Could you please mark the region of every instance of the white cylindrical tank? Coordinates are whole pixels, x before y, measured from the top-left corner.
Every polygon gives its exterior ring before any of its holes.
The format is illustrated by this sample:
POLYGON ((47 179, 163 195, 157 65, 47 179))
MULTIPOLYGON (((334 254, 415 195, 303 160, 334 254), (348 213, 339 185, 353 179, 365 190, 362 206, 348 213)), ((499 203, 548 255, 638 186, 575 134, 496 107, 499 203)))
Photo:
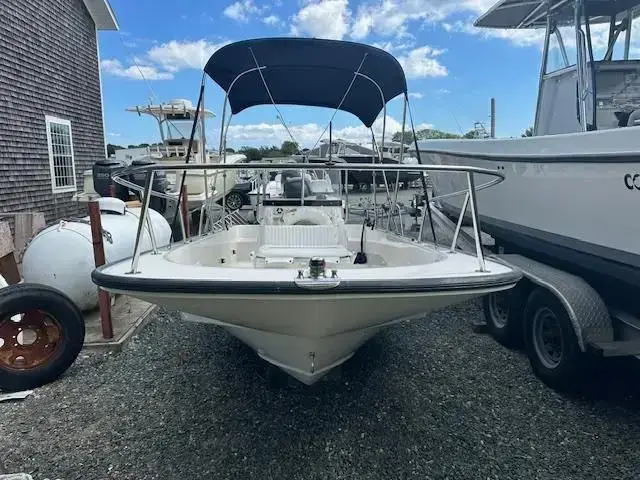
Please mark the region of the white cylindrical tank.
MULTIPOLYGON (((69 296, 81 310, 90 310, 98 305, 97 286, 91 281, 91 274, 95 266, 90 223, 88 216, 76 221, 62 221, 41 231, 31 240, 24 253, 22 265, 24 281, 43 284, 56 288, 69 296)), ((99 198, 106 263, 111 263, 132 255, 139 221, 140 208, 127 208, 121 200, 113 198, 99 198)), ((149 209, 149 215, 158 247, 169 245, 171 229, 166 219, 155 210, 149 209)), ((141 252, 152 249, 148 227, 143 235, 141 252)))

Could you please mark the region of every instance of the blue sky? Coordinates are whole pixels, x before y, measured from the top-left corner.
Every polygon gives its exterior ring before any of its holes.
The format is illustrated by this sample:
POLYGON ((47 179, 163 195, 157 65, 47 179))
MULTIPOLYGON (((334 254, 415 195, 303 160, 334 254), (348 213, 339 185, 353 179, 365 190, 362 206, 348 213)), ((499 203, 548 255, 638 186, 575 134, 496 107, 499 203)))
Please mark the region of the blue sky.
MULTIPOLYGON (((157 141, 160 135, 153 119, 124 111, 128 107, 145 104, 153 96, 154 104, 181 97, 196 102, 203 64, 216 49, 228 42, 264 36, 309 36, 360 41, 382 47, 399 58, 407 74, 414 118, 417 124, 452 132, 469 131, 477 120, 488 123, 490 97, 495 96, 497 101, 497 136, 517 136, 532 123, 536 99, 542 31, 507 31, 475 29, 472 21, 493 5, 494 0, 217 0, 190 0, 182 2, 163 0, 109 0, 120 24, 120 32, 99 33, 106 131, 108 143, 127 144, 157 141)), ((228 141, 228 146, 280 144, 287 134, 278 123, 272 106, 247 109, 234 118, 228 141)), ((286 120, 301 145, 310 146, 321 133, 333 112, 326 109, 280 107, 286 120)), ((221 89, 208 78, 205 105, 219 116, 207 123, 208 144, 215 148, 223 97, 221 89)), ((333 121, 337 135, 365 142, 368 134, 354 116, 340 112, 333 121)), ((392 130, 401 120, 401 101, 395 100, 389 104, 388 122, 392 130)))

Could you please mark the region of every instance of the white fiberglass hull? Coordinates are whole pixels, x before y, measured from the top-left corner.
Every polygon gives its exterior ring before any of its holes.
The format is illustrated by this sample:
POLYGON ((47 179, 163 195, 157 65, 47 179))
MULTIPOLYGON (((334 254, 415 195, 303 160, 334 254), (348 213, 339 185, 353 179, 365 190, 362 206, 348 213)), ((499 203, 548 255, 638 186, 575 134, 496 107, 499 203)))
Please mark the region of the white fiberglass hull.
POLYGON ((383 327, 376 327, 320 338, 297 337, 242 327, 195 315, 182 313, 183 320, 188 321, 220 325, 237 338, 255 350, 260 357, 283 370, 302 382, 309 385, 314 383, 323 377, 333 368, 341 364, 353 356, 356 349, 378 332, 383 327))
POLYGON ((185 320, 219 325, 251 347, 265 360, 281 368, 297 379, 309 385, 319 380, 332 369, 350 358, 358 348, 385 327, 400 321, 423 316, 433 310, 455 304, 502 289, 511 288, 511 284, 502 287, 442 293, 379 295, 240 295, 171 295, 137 292, 128 294, 171 310, 181 311, 185 320))
MULTIPOLYGON (((640 128, 631 127, 616 130, 504 140, 422 141, 419 148, 424 162, 445 165, 467 165, 497 170, 505 174, 506 181, 478 193, 477 198, 482 229, 493 236, 502 244, 516 246, 524 250, 579 266, 589 272, 640 286, 640 223, 635 221, 640 193, 640 128)), ((433 172, 431 176, 436 196, 467 189, 467 180, 463 174, 433 172)), ((465 195, 440 199, 440 204, 447 213, 459 216, 465 195)), ((487 176, 477 175, 476 186, 491 180, 487 176)))
MULTIPOLYGON (((367 232, 368 264, 360 265, 334 259, 337 263, 327 268, 328 278, 299 278, 298 265, 269 255, 279 255, 281 247, 268 246, 266 263, 254 256, 253 263, 248 260, 261 243, 255 240, 263 228, 281 235, 283 239, 292 239, 297 233, 299 242, 317 242, 325 226, 238 226, 157 254, 147 253, 140 256, 139 273, 129 274, 130 262, 122 261, 97 269, 92 276, 95 283, 111 292, 125 294, 191 315, 191 319, 221 325, 257 351, 259 355, 307 384, 315 382, 332 368, 348 359, 358 347, 387 325, 492 292, 512 288, 522 275, 504 265, 487 260, 487 272, 478 271, 478 260, 473 256, 416 244, 376 231, 367 232), (335 278, 329 271, 335 267, 335 278)), ((362 226, 347 224, 348 248, 358 245, 362 226)), ((305 258, 327 251, 327 247, 299 247, 294 250, 305 258)))

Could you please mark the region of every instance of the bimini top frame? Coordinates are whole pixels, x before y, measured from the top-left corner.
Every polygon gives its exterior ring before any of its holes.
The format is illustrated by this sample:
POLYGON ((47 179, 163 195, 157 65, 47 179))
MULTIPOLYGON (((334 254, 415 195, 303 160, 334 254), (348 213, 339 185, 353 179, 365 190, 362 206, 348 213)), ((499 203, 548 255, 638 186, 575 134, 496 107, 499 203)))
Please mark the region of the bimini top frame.
MULTIPOLYGON (((404 137, 407 109, 410 115, 413 130, 413 121, 409 104, 406 78, 403 68, 394 56, 381 49, 361 43, 310 38, 264 38, 240 41, 224 46, 213 54, 204 67, 204 72, 226 92, 222 113, 219 150, 222 158, 221 162, 226 164, 226 136, 233 115, 253 106, 271 104, 277 109, 279 119, 291 139, 295 140, 277 105, 318 106, 348 112, 356 116, 372 133, 372 143, 376 144, 372 126, 382 111, 382 135, 378 152, 380 164, 382 162, 386 129, 386 117, 387 103, 398 95, 403 95, 402 139, 404 137), (231 109, 231 115, 226 119, 227 102, 231 109)), ((397 203, 398 176, 396 176, 396 197, 393 203, 397 203)), ((387 188, 387 196, 390 204, 391 195, 387 188)), ((426 183, 422 177, 423 186, 426 195, 426 183)), ((373 188, 374 204, 377 191, 373 188)), ((385 185, 389 185, 383 170, 385 185)), ((223 172, 223 186, 227 176, 223 172)), ((225 197, 222 210, 226 209, 225 197)))

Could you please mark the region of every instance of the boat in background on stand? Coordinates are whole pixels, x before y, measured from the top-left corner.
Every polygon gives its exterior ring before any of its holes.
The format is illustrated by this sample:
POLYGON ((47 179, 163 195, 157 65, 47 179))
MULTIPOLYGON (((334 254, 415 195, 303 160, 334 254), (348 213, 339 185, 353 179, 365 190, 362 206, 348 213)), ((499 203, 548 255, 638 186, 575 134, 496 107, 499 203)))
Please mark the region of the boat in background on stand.
MULTIPOLYGON (((127 109, 127 111, 150 116, 156 120, 159 129, 161 142, 143 147, 116 150, 115 155, 104 160, 97 161, 92 171, 84 171, 85 189, 73 198, 79 201, 86 201, 96 190, 99 195, 106 196, 112 183, 111 178, 114 173, 129 165, 140 166, 184 161, 190 147, 190 163, 200 164, 210 166, 221 161, 219 153, 206 150, 205 119, 216 116, 210 110, 202 109, 198 117, 193 138, 189 137, 196 109, 188 99, 175 99, 166 103, 141 105, 127 109)), ((152 208, 169 218, 173 218, 184 176, 184 185, 187 191, 187 202, 189 213, 199 212, 205 202, 221 203, 222 197, 226 196, 229 203, 239 208, 248 201, 248 193, 251 184, 249 179, 236 178, 235 172, 228 172, 225 180, 216 169, 209 168, 180 172, 160 173, 156 175, 154 190, 165 195, 153 197, 152 208)), ((144 185, 144 178, 138 176, 134 173, 126 180, 132 184, 121 183, 115 186, 115 196, 126 201, 132 195, 136 196, 144 185)), ((237 162, 247 159, 243 154, 227 154, 224 160, 228 162, 237 162)))
MULTIPOLYGON (((189 138, 196 110, 191 101, 184 99, 175 99, 163 104, 151 104, 136 106, 126 110, 141 115, 149 115, 156 120, 160 132, 161 144, 151 145, 143 155, 131 160, 131 164, 140 165, 142 161, 165 162, 179 162, 184 160, 190 147, 190 163, 203 164, 212 164, 219 163, 221 159, 219 152, 211 152, 206 150, 205 122, 207 118, 214 118, 216 114, 203 108, 198 115, 194 137, 189 138)), ((222 182, 222 177, 215 169, 188 170, 184 180, 188 196, 188 207, 190 211, 198 211, 205 200, 216 202, 224 196, 229 195, 236 186, 237 180, 234 172, 228 172, 226 180, 222 182)), ((182 180, 182 172, 169 172, 167 179, 169 191, 178 194, 182 180)), ((247 159, 243 154, 227 154, 225 160, 230 163, 247 159)), ((116 151, 116 159, 122 159, 126 152, 116 151)), ((126 156, 122 161, 128 162, 126 156)))
MULTIPOLYGON (((351 357, 358 348, 380 330, 399 321, 423 317, 429 311, 513 287, 522 277, 518 270, 484 257, 481 247, 472 255, 459 250, 405 238, 394 230, 394 222, 365 218, 362 224, 348 224, 344 222, 341 186, 320 192, 306 176, 305 171, 325 170, 329 175, 349 171, 386 171, 391 179, 395 173, 424 172, 432 168, 455 171, 470 179, 470 204, 475 213, 475 174, 484 173, 495 178, 477 188, 486 188, 502 180, 502 173, 462 166, 443 167, 420 165, 383 164, 381 154, 379 163, 351 165, 344 162, 315 163, 303 161, 282 166, 293 175, 279 178, 283 188, 280 196, 258 198, 258 224, 237 224, 230 221, 235 212, 227 212, 208 233, 165 248, 158 246, 144 253, 138 238, 131 257, 95 269, 91 278, 103 289, 136 297, 183 313, 183 319, 219 325, 252 347, 259 356, 302 382, 311 385, 351 357)), ((218 49, 205 65, 205 73, 225 91, 224 113, 230 108, 229 118, 223 113, 219 151, 225 153, 225 135, 232 116, 252 106, 278 104, 322 107, 351 112, 369 128, 380 114, 386 115, 386 103, 398 96, 408 103, 406 77, 398 61, 389 53, 371 46, 350 42, 303 38, 267 38, 236 42, 218 49)), ((132 167, 115 176, 134 172, 147 174, 139 232, 143 230, 155 170, 180 171, 200 166, 185 165, 132 167)), ((222 161, 217 168, 228 170, 253 169, 261 172, 275 169, 272 163, 230 163, 222 161)), ((385 197, 391 213, 397 208, 397 190, 385 197)), ((379 145, 384 149, 384 131, 379 145)))

